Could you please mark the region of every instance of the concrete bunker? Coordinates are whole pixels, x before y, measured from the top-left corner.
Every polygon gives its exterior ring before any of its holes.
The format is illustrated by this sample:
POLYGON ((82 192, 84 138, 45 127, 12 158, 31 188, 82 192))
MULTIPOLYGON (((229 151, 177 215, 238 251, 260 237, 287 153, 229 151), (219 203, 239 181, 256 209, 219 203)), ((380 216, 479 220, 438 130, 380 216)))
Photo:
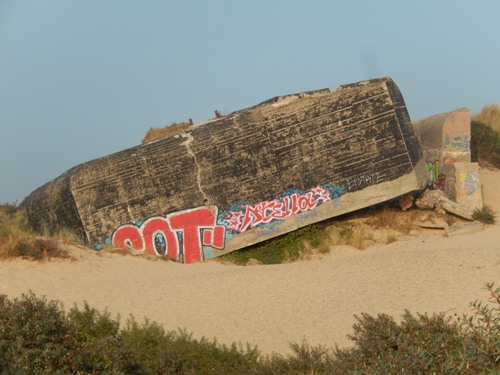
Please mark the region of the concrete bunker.
POLYGON ((276 97, 252 107, 236 111, 228 115, 191 126, 183 132, 78 165, 31 193, 24 201, 30 222, 36 229, 53 231, 62 226, 75 230, 86 243, 98 249, 107 244, 117 247, 131 248, 134 252, 164 255, 180 262, 192 263, 224 254, 294 230, 307 225, 395 198, 426 187, 428 173, 421 149, 400 91, 392 79, 386 77, 341 86, 335 91, 327 89, 276 97))

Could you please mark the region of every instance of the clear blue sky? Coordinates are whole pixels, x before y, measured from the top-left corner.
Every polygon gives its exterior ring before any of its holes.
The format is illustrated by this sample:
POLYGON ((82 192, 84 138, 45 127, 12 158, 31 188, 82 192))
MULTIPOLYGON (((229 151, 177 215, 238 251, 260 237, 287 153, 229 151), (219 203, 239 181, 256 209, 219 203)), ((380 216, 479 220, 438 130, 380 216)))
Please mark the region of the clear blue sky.
POLYGON ((328 87, 386 75, 394 79, 403 93, 411 118, 416 119, 466 106, 475 114, 488 104, 500 102, 500 0, 347 1, 325 0, 184 1, 68 0, 0 0, 0 202, 19 202, 33 190, 78 164, 137 145, 150 127, 159 127, 191 118, 196 122, 212 118, 215 108, 224 113, 251 106, 274 96, 328 87))

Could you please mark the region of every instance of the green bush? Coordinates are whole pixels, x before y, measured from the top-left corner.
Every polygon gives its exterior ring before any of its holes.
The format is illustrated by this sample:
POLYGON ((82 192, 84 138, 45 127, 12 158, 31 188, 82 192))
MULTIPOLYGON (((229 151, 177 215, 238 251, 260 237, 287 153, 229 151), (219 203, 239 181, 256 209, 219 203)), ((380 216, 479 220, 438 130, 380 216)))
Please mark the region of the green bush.
POLYGON ((292 354, 285 356, 274 354, 267 357, 265 362, 266 374, 284 374, 288 375, 303 374, 341 374, 338 360, 333 349, 329 349, 323 346, 311 346, 306 342, 302 342, 301 344, 293 343, 290 346, 292 350, 292 354))
POLYGON ((33 293, 11 300, 0 294, 0 374, 62 374, 75 373, 98 374, 345 374, 364 373, 385 374, 476 374, 500 371, 500 288, 487 284, 491 306, 478 301, 472 303, 473 314, 457 320, 442 313, 430 316, 423 314, 412 315, 407 310, 398 324, 391 316, 383 314, 373 317, 367 314, 358 315, 350 338, 355 344, 349 349, 313 347, 304 342, 300 344, 291 344, 292 354, 285 356, 275 354, 263 357, 256 348, 234 344, 228 347, 204 338, 197 340, 184 330, 166 332, 161 325, 147 320, 141 325, 130 317, 124 328, 106 312, 101 313, 85 304, 82 309, 75 307, 66 315, 58 302, 37 298, 33 293))
POLYGON ((108 312, 101 313, 85 304, 82 310, 75 307, 66 315, 58 302, 40 298, 31 293, 10 301, 5 295, 0 296, 0 373, 29 374, 62 374, 75 373, 100 374, 258 374, 260 366, 257 361, 259 357, 258 349, 244 348, 233 345, 229 347, 204 339, 196 340, 184 331, 166 333, 160 325, 146 321, 142 326, 130 319, 123 330, 119 329, 119 321, 111 319, 108 312))
POLYGON ((358 322, 353 326, 354 334, 350 337, 356 344, 355 349, 345 350, 337 349, 335 354, 346 370, 365 371, 369 373, 447 373, 456 368, 455 362, 464 348, 464 339, 457 323, 452 323, 450 319, 441 314, 430 316, 419 314, 415 317, 407 311, 403 316, 403 321, 397 324, 392 317, 383 314, 373 317, 366 314, 356 318, 358 322))
POLYGON ((122 333, 123 340, 138 358, 147 374, 260 374, 258 360, 260 355, 256 348, 242 347, 234 344, 230 347, 218 344, 215 340, 211 341, 204 338, 197 340, 184 330, 166 332, 159 324, 146 320, 141 326, 132 318, 127 323, 126 327, 122 333))
POLYGON ((72 338, 63 314, 57 302, 36 298, 32 293, 19 300, 10 301, 4 296, 0 296, 0 367, 3 373, 29 374, 40 373, 67 373, 73 370, 73 360, 72 355, 75 351, 77 345, 72 338))
POLYGON ((472 161, 477 161, 484 166, 492 166, 496 168, 500 168, 500 137, 499 133, 486 124, 475 120, 471 122, 471 151, 472 161))
POLYGON ((87 373, 131 373, 141 367, 134 359, 133 354, 122 344, 118 329, 119 323, 111 319, 107 313, 101 314, 85 305, 84 310, 80 311, 75 307, 67 316, 63 311, 59 303, 55 301, 48 301, 44 298, 38 298, 32 293, 12 301, 8 300, 5 296, 1 296, 0 303, 0 368, 2 373, 29 374, 65 374, 78 372, 87 373))
POLYGON ((473 311, 473 316, 464 315, 463 319, 455 320, 441 313, 430 316, 419 314, 415 316, 407 311, 403 316, 403 321, 398 324, 390 316, 382 314, 375 317, 364 314, 356 318, 357 322, 353 327, 355 333, 349 337, 356 345, 351 349, 336 349, 335 354, 339 366, 337 370, 341 372, 384 373, 474 374, 487 373, 494 370, 500 371, 500 288, 495 289, 493 284, 487 284, 486 288, 490 293, 490 301, 494 303, 494 308, 477 301, 471 304, 473 311))
POLYGON ((496 368, 500 373, 500 287, 494 288, 494 283, 488 283, 485 288, 490 293, 489 301, 493 303, 492 307, 477 300, 471 303, 473 314, 464 316, 461 325, 462 331, 468 344, 465 351, 461 353, 462 361, 469 367, 475 368, 482 371, 489 368, 496 368))
POLYGON ((297 260, 300 256, 301 252, 304 248, 304 242, 308 243, 313 247, 317 247, 321 244, 321 240, 324 232, 319 225, 310 225, 289 233, 259 243, 241 250, 235 251, 220 257, 221 260, 243 265, 247 263, 250 259, 255 259, 265 264, 277 264, 289 261, 297 260))

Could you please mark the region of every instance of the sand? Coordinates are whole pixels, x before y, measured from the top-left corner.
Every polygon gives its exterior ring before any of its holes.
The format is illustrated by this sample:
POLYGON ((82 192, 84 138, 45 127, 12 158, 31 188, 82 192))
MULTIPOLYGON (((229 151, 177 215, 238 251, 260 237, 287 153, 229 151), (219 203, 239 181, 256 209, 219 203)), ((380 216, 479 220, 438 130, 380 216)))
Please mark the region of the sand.
MULTIPOLYGON (((133 256, 96 252, 86 249, 69 249, 76 260, 57 260, 41 263, 22 260, 0 261, 0 293, 14 299, 31 290, 39 296, 60 300, 66 310, 85 301, 99 310, 107 309, 114 318, 119 314, 123 323, 131 314, 140 322, 146 317, 162 324, 168 330, 184 328, 195 337, 216 338, 219 343, 229 344, 236 342, 255 344, 264 353, 290 353, 289 343, 305 340, 310 344, 343 347, 353 345, 346 335, 351 333, 355 315, 364 312, 371 314, 386 313, 399 319, 406 309, 413 313, 445 312, 460 315, 471 312, 469 303, 479 298, 486 301, 488 295, 483 288, 486 282, 500 283, 500 224, 494 224, 479 233, 447 237, 440 231, 412 236, 388 245, 378 245, 362 250, 345 247, 335 247, 330 254, 318 259, 287 264, 263 266, 236 266, 213 261, 188 265, 133 256)), ((485 203, 500 213, 500 172, 482 169, 480 173, 485 203)))

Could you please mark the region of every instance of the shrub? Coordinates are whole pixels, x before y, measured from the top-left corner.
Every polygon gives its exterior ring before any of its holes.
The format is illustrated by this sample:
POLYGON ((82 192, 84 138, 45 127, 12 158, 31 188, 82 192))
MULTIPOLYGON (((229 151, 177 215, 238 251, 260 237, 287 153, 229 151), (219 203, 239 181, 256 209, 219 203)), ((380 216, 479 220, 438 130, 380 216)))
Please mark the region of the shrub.
POLYGON ((19 300, 10 301, 4 296, 0 296, 0 367, 3 373, 19 373, 23 374, 46 373, 67 373, 73 370, 72 364, 73 360, 72 355, 76 348, 76 344, 72 339, 62 311, 58 303, 54 301, 48 301, 36 298, 34 294, 25 295, 19 300))
POLYGON ((124 329, 119 329, 119 321, 111 319, 108 312, 101 313, 85 304, 81 310, 75 307, 66 315, 58 302, 38 298, 32 293, 12 301, 0 295, 0 372, 20 374, 56 374, 79 373, 102 374, 318 374, 369 373, 384 374, 407 373, 471 374, 488 373, 500 369, 500 288, 486 284, 493 307, 478 301, 471 303, 473 314, 456 320, 441 313, 432 315, 404 313, 402 321, 398 323, 390 316, 381 313, 375 317, 365 314, 357 316, 350 339, 354 342, 354 347, 346 349, 329 349, 322 346, 313 347, 305 342, 291 344, 292 354, 285 356, 275 354, 263 357, 256 348, 234 344, 229 347, 204 338, 197 340, 184 330, 166 332, 159 324, 147 320, 141 325, 130 317, 124 329))
POLYGON ((497 104, 489 104, 491 105, 484 106, 480 113, 473 116, 473 120, 485 123, 494 130, 500 131, 500 106, 497 104))
POLYGON ((27 216, 24 208, 10 204, 0 204, 0 258, 21 257, 36 260, 41 260, 53 257, 60 257, 64 258, 68 257, 67 252, 61 249, 54 238, 47 238, 35 236, 28 223, 27 216))
POLYGON ((67 253, 59 248, 57 242, 52 239, 37 238, 31 237, 22 237, 17 240, 15 245, 12 250, 11 255, 17 257, 21 257, 36 260, 40 260, 47 259, 53 257, 59 257, 64 258, 68 257, 67 253))
POLYGON ((0 235, 5 235, 21 231, 26 232, 30 229, 25 211, 20 207, 13 204, 5 203, 0 204, 0 235))
POLYGON ((500 371, 500 287, 495 288, 493 283, 488 283, 485 288, 490 294, 489 299, 494 305, 492 307, 477 300, 471 303, 473 311, 473 315, 465 315, 462 320, 461 327, 468 344, 466 350, 461 354, 462 365, 480 371, 485 371, 490 368, 496 368, 500 371))
POLYGON ((190 127, 190 123, 184 123, 186 122, 176 123, 175 122, 163 128, 150 128, 144 137, 142 141, 143 144, 167 137, 182 133, 190 127))
POLYGON ((338 370, 344 373, 358 371, 365 373, 427 373, 472 374, 485 373, 500 367, 500 288, 494 289, 494 284, 487 284, 486 288, 490 293, 489 300, 496 304, 494 308, 477 301, 471 304, 474 312, 473 316, 465 316, 461 322, 446 316, 442 313, 430 316, 419 314, 415 316, 406 311, 400 324, 396 323, 392 317, 382 314, 375 317, 366 314, 356 317, 357 323, 353 326, 354 334, 348 337, 356 343, 353 349, 336 349, 335 354, 339 365, 338 370))
POLYGON ((58 302, 39 298, 32 293, 11 301, 4 295, 0 296, 0 372, 20 374, 59 374, 78 373, 101 374, 259 374, 259 353, 256 348, 243 348, 234 344, 228 347, 206 339, 196 340, 189 334, 184 331, 166 333, 160 325, 147 321, 141 326, 131 318, 123 330, 119 330, 119 321, 111 318, 108 312, 101 313, 85 303, 82 310, 75 307, 66 315, 58 302))
POLYGON ((450 318, 440 314, 430 316, 419 314, 415 316, 406 311, 400 324, 396 323, 392 317, 380 313, 376 318, 363 313, 360 317, 356 316, 357 322, 353 327, 355 333, 349 337, 356 343, 355 349, 345 350, 337 349, 335 353, 343 368, 347 370, 365 371, 371 373, 393 373, 397 372, 410 373, 445 373, 450 371, 464 346, 464 341, 457 323, 452 323, 450 318))
POLYGON ((265 362, 266 374, 285 374, 289 375, 298 374, 337 374, 339 369, 339 364, 334 351, 323 346, 311 346, 306 342, 302 342, 301 344, 293 343, 290 346, 292 353, 286 356, 275 354, 267 357, 265 362))
POLYGON ((316 248, 321 244, 323 233, 319 225, 310 225, 289 233, 268 240, 247 248, 230 253, 220 257, 221 260, 243 265, 247 263, 250 259, 255 259, 265 264, 276 264, 296 260, 300 258, 302 252, 310 247, 316 248))
POLYGON ((493 210, 489 207, 487 206, 483 206, 483 208, 474 210, 473 216, 472 216, 474 220, 477 220, 484 223, 489 224, 494 224, 495 222, 495 214, 493 210))
POLYGON ((471 121, 471 152, 473 161, 478 161, 481 166, 492 166, 496 168, 500 168, 500 136, 498 131, 492 129, 491 127, 484 123, 479 121, 471 121))

